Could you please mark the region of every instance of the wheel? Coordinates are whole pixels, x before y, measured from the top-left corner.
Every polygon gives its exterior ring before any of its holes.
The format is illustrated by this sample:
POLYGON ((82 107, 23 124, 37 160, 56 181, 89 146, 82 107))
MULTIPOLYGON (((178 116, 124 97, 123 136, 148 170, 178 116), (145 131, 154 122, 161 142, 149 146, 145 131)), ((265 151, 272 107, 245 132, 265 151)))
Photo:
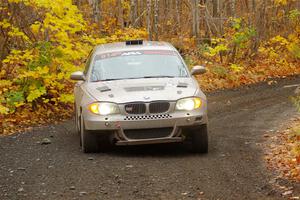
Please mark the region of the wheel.
POLYGON ((187 140, 189 144, 189 148, 192 152, 199 153, 208 153, 208 134, 207 125, 205 124, 198 126, 188 131, 190 132, 185 136, 187 137, 186 140, 187 140))
POLYGON ((80 117, 80 129, 81 147, 83 152, 86 153, 91 153, 98 152, 99 149, 98 144, 97 134, 85 129, 83 117, 80 117))

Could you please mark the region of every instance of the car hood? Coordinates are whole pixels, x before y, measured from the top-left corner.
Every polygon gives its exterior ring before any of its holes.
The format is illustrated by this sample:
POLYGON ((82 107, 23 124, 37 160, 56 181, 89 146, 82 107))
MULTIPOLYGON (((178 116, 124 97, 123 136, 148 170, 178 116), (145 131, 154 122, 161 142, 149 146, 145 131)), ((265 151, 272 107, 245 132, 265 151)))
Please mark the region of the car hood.
POLYGON ((100 82, 91 82, 86 84, 86 91, 93 97, 98 101, 105 101, 118 103, 135 102, 145 102, 163 100, 174 101, 186 97, 195 95, 198 89, 198 85, 196 81, 192 78, 149 78, 147 79, 133 79, 119 80, 100 82))

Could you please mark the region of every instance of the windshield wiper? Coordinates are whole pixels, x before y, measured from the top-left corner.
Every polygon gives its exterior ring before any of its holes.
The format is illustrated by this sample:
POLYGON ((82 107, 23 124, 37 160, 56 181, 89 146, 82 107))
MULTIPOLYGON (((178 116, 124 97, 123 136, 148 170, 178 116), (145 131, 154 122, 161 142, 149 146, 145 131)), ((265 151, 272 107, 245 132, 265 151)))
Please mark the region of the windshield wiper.
POLYGON ((97 82, 108 81, 121 80, 123 79, 103 79, 101 80, 96 80, 91 82, 97 82))
POLYGON ((92 82, 94 82, 108 81, 122 80, 133 79, 140 79, 144 77, 132 77, 130 78, 123 78, 109 79, 96 80, 92 82))
POLYGON ((169 76, 164 75, 160 76, 145 76, 142 78, 175 78, 175 76, 169 76))
POLYGON ((132 79, 136 79, 151 78, 175 78, 175 76, 166 76, 162 75, 164 76, 150 76, 138 77, 122 78, 110 79, 106 79, 91 81, 94 82, 109 81, 121 80, 132 79))

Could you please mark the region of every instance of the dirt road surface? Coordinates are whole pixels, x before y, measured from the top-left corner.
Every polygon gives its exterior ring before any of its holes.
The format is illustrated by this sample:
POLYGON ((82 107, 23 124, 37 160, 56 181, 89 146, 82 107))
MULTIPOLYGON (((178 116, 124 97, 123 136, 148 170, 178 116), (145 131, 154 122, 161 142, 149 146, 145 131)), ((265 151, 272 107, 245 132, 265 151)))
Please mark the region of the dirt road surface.
MULTIPOLYGON (((266 131, 274 130, 296 113, 295 109, 287 98, 292 95, 295 87, 283 87, 285 86, 300 83, 300 77, 287 80, 279 80, 278 84, 270 85, 265 83, 233 90, 219 91, 208 94, 209 106, 209 132, 210 136, 209 151, 208 155, 199 155, 190 153, 181 145, 157 145, 113 148, 109 153, 84 154, 80 151, 79 140, 72 120, 56 125, 51 125, 39 128, 34 128, 31 132, 17 134, 10 136, 0 136, 0 200, 24 199, 29 200, 39 199, 64 200, 72 199, 123 199, 281 199, 280 193, 273 188, 270 182, 273 175, 264 167, 262 143, 266 140, 263 136, 266 131), (50 139, 50 145, 40 145, 44 138, 50 139)), ((299 189, 299 185, 295 185, 294 191, 299 189)))

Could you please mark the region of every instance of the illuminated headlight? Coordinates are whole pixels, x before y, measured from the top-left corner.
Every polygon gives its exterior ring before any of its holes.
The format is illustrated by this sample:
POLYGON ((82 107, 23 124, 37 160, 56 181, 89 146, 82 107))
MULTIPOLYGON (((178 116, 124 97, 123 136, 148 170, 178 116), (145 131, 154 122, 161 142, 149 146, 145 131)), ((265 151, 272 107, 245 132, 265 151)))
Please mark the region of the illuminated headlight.
POLYGON ((118 105, 113 103, 104 102, 100 102, 98 103, 93 103, 89 105, 89 109, 92 113, 101 115, 105 115, 116 114, 120 113, 120 111, 118 105))
POLYGON ((201 99, 197 97, 192 97, 190 98, 186 98, 178 100, 176 104, 176 110, 183 110, 190 111, 201 107, 202 103, 201 99))

